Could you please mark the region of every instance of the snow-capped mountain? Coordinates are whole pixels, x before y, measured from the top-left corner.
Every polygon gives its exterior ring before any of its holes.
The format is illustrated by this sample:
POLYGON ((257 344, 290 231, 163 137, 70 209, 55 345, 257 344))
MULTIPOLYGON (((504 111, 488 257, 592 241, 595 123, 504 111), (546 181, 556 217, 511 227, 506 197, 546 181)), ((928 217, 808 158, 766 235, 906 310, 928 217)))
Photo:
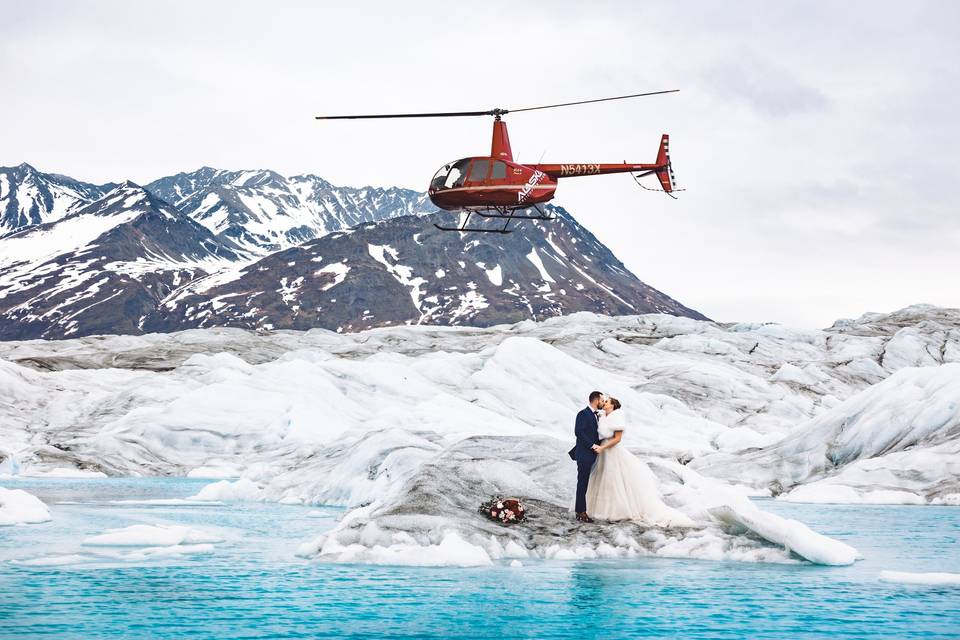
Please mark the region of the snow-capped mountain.
POLYGON ((244 257, 235 247, 213 236, 206 228, 133 183, 125 182, 99 199, 55 221, 33 226, 0 239, 0 339, 39 337, 51 338, 94 333, 140 333, 143 319, 155 309, 159 301, 174 288, 197 277, 222 269, 244 257))
POLYGON ((336 187, 315 175, 300 175, 287 178, 271 171, 224 171, 205 167, 195 171, 162 178, 147 185, 148 190, 185 212, 220 237, 228 238, 251 253, 261 255, 287 248, 326 234, 361 224, 395 217, 437 211, 424 194, 401 188, 360 188, 336 187))
POLYGON ((432 226, 435 216, 406 216, 331 234, 264 258, 230 274, 215 276, 182 289, 145 322, 146 330, 170 331, 193 327, 224 326, 271 329, 324 327, 338 332, 401 324, 431 324, 484 326, 591 311, 611 315, 657 312, 702 319, 706 318, 640 281, 600 242, 561 208, 550 207, 558 219, 548 223, 525 221, 511 235, 442 233, 432 226))
POLYGON ((114 184, 97 185, 79 181, 65 176, 40 172, 26 162, 15 167, 0 167, 0 236, 32 226, 55 221, 101 197, 114 188, 114 184))
POLYGON ((640 281, 597 239, 560 208, 551 208, 559 218, 551 223, 522 222, 511 235, 442 233, 432 226, 438 217, 424 194, 402 189, 340 188, 312 175, 287 178, 270 171, 222 171, 208 168, 164 178, 144 188, 129 182, 101 187, 38 171, 24 164, 4 174, 8 207, 17 204, 16 230, 0 237, 0 339, 57 338, 104 333, 138 333, 223 325, 265 329, 322 327, 343 331, 400 324, 489 325, 589 311, 612 315, 657 312, 700 318, 704 317, 640 281))

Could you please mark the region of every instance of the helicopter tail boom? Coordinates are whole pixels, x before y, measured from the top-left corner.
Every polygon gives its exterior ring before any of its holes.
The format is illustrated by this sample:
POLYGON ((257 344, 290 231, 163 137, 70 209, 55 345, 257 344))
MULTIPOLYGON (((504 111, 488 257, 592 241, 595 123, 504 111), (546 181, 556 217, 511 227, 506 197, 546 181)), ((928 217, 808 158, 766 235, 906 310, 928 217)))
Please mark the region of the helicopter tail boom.
POLYGON ((674 190, 674 177, 670 163, 669 142, 669 134, 663 134, 660 143, 655 163, 643 164, 632 164, 628 163, 616 164, 586 163, 544 164, 529 165, 535 169, 543 172, 555 179, 570 177, 619 173, 631 173, 645 175, 652 173, 656 174, 663 190, 669 193, 674 190))

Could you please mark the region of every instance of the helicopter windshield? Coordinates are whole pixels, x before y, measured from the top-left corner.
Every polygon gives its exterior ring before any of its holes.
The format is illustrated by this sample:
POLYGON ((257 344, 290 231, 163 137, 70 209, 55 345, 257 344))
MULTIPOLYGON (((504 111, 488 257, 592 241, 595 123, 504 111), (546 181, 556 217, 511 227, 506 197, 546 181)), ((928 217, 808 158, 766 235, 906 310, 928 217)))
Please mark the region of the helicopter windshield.
POLYGON ((470 161, 469 158, 447 164, 437 172, 431 182, 430 188, 435 191, 462 186, 465 180, 467 167, 470 161))

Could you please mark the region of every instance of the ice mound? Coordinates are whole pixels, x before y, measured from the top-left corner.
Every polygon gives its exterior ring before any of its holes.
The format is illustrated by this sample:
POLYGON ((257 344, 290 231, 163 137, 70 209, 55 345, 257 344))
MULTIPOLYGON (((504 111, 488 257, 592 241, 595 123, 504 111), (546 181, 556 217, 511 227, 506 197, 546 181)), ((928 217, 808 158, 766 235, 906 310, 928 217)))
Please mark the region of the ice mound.
POLYGON ((960 574, 939 572, 919 573, 892 571, 886 570, 880 573, 879 579, 884 582, 924 585, 955 585, 960 586, 960 574))
POLYGON ((51 519, 47 505, 31 494, 23 490, 17 489, 8 489, 0 487, 0 526, 42 523, 51 519))
POLYGON ((870 387, 801 426, 777 443, 757 451, 736 454, 716 453, 693 462, 693 466, 705 474, 789 492, 782 499, 794 501, 894 504, 925 504, 960 492, 960 362, 936 366, 900 369, 885 380, 870 387))
POLYGON ((799 557, 823 564, 850 564, 857 558, 855 549, 811 531, 802 524, 761 512, 741 493, 669 460, 649 461, 660 482, 665 501, 694 520, 694 527, 662 528, 636 522, 577 524, 570 513, 575 480, 574 464, 565 455, 567 444, 550 437, 475 436, 463 439, 418 465, 406 478, 395 478, 399 487, 385 497, 348 512, 336 529, 301 547, 300 554, 337 562, 411 563, 477 565, 493 560, 521 558, 569 559, 653 555, 723 560, 790 562, 799 557), (493 494, 522 496, 528 513, 525 522, 505 527, 475 512, 480 501, 493 494))
POLYGON ((203 531, 179 525, 147 525, 139 524, 122 528, 108 530, 104 533, 84 539, 82 544, 86 546, 107 546, 111 547, 128 546, 157 547, 168 547, 178 545, 191 545, 215 543, 223 542, 221 538, 203 531))

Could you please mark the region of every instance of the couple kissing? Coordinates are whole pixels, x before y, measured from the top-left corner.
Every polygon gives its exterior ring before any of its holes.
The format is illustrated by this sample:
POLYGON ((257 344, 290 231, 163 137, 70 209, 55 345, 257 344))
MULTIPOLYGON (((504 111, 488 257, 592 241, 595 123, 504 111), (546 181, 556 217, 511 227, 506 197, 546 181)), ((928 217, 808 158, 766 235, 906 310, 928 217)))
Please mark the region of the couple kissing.
POLYGON ((690 526, 694 523, 681 512, 666 505, 661 498, 656 478, 645 463, 625 448, 622 435, 635 427, 629 427, 620 401, 599 391, 589 393, 588 405, 577 414, 574 431, 576 442, 568 454, 577 464, 577 480, 574 510, 578 522, 593 523, 595 518, 607 521, 633 521, 656 526, 690 526))

